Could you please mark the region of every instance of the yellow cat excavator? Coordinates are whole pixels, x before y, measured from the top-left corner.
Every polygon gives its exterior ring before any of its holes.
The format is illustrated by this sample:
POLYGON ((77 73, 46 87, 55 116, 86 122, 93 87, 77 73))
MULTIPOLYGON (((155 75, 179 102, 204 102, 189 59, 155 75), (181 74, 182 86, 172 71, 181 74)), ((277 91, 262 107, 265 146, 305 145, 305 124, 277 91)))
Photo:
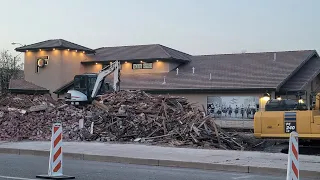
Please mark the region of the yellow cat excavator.
POLYGON ((314 93, 310 101, 312 103, 312 107, 308 109, 306 104, 295 100, 285 99, 282 100, 278 99, 271 99, 266 103, 264 111, 259 111, 255 113, 254 118, 254 135, 256 138, 273 139, 288 139, 291 132, 294 131, 299 134, 299 139, 303 140, 312 141, 316 141, 320 140, 320 93, 314 93))

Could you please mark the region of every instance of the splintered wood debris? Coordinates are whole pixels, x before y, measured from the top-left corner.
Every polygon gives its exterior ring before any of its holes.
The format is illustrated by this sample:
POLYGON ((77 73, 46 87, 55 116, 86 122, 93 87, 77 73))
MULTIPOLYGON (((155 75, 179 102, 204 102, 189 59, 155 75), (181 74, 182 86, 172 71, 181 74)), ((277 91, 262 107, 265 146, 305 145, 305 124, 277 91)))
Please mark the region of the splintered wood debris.
POLYGON ((181 97, 165 95, 154 95, 148 94, 143 91, 120 91, 114 93, 106 94, 100 97, 90 105, 76 107, 55 101, 49 95, 7 95, 1 98, 0 103, 0 140, 50 140, 51 132, 51 127, 53 122, 62 122, 64 131, 63 138, 67 141, 104 141, 127 142, 135 142, 155 144, 166 144, 174 146, 187 146, 239 150, 249 150, 261 142, 238 133, 231 133, 223 131, 215 122, 213 118, 189 103, 187 99, 181 97))

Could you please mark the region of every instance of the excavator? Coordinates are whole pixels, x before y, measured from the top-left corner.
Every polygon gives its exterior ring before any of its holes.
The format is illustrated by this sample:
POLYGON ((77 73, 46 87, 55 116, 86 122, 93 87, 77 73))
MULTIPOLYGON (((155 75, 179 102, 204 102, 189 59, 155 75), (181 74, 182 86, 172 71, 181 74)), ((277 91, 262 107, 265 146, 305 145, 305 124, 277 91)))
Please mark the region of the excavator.
POLYGON ((74 88, 68 91, 65 100, 67 104, 76 105, 82 105, 92 103, 92 101, 96 99, 99 95, 105 94, 106 92, 115 91, 119 91, 120 89, 120 61, 116 61, 105 67, 97 73, 87 73, 79 75, 74 76, 74 88), (113 83, 113 87, 108 83, 104 83, 105 79, 105 77, 111 74, 112 73, 114 73, 113 83))
POLYGON ((308 108, 306 104, 302 102, 296 100, 288 99, 272 99, 268 100, 265 106, 265 110, 256 112, 254 116, 254 137, 262 139, 289 139, 290 133, 294 131, 299 134, 299 141, 309 144, 313 144, 313 142, 319 142, 320 138, 320 93, 314 92, 312 96, 310 96, 311 107, 308 108))

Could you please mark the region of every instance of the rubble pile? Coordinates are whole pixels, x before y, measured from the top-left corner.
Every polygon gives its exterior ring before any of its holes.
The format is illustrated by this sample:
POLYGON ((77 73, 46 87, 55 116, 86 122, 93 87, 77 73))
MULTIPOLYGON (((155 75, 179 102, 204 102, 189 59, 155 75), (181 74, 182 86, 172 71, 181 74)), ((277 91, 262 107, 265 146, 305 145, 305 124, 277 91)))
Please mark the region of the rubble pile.
POLYGON ((55 122, 62 122, 64 134, 63 137, 65 141, 104 141, 127 142, 136 142, 156 144, 167 144, 175 146, 187 146, 206 147, 222 149, 232 149, 237 150, 244 149, 248 150, 258 143, 258 142, 237 133, 231 133, 223 131, 214 121, 212 117, 197 109, 184 98, 172 96, 151 95, 141 91, 121 91, 104 95, 90 105, 79 107, 74 107, 54 101, 49 95, 9 95, 0 99, 0 140, 50 140, 52 123, 55 122))
POLYGON ((129 141, 142 142, 156 144, 170 144, 174 146, 192 146, 213 147, 221 149, 232 149, 237 150, 250 148, 253 141, 247 138, 242 138, 236 133, 230 134, 224 131, 216 124, 211 116, 207 116, 204 112, 197 109, 184 98, 180 97, 159 95, 155 96, 146 93, 142 91, 135 91, 131 92, 125 91, 121 91, 117 93, 106 95, 100 99, 100 103, 95 104, 103 111, 96 111, 91 119, 85 121, 85 126, 88 131, 93 126, 93 134, 85 137, 86 140, 109 141, 125 142, 129 141), (244 142, 248 140, 251 142, 244 142))
POLYGON ((70 140, 78 140, 79 135, 77 134, 79 129, 78 120, 79 119, 83 118, 82 110, 71 106, 65 106, 51 98, 50 95, 24 95, 20 94, 16 95, 8 94, 6 96, 2 95, 0 99, 0 140, 14 141, 27 140, 50 140, 51 134, 52 123, 57 122, 62 122, 64 133, 64 138, 70 140))

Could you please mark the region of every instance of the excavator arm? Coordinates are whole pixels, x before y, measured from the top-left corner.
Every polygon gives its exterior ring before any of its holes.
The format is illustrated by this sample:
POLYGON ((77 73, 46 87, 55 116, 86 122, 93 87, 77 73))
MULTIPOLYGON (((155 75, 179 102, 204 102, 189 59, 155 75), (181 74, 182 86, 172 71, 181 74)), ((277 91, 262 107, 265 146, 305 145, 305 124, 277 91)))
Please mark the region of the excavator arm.
POLYGON ((91 96, 92 99, 96 97, 99 90, 104 80, 104 78, 113 72, 114 72, 114 78, 113 87, 114 91, 119 91, 120 83, 120 63, 119 61, 115 61, 115 62, 104 68, 100 71, 99 71, 93 90, 91 96))

